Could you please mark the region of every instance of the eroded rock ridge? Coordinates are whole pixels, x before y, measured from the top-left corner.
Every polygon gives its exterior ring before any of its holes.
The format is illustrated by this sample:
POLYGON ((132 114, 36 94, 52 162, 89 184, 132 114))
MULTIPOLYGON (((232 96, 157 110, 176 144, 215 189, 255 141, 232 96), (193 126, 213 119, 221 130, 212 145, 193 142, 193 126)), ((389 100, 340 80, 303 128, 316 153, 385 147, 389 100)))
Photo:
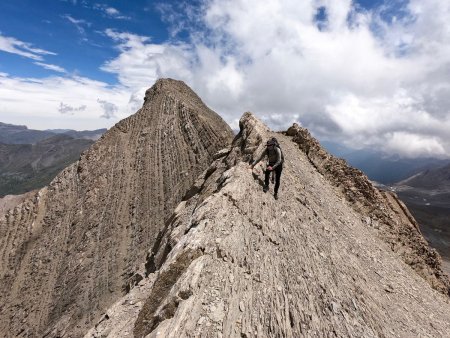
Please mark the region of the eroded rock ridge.
POLYGON ((218 154, 215 161, 195 182, 188 199, 178 205, 147 263, 154 271, 107 311, 104 318, 87 333, 85 337, 120 337, 128 335, 139 337, 391 337, 446 337, 450 331, 450 306, 444 277, 439 274, 439 259, 428 259, 430 254, 425 248, 423 253, 402 237, 406 228, 412 231, 416 228, 402 208, 397 208, 392 200, 374 191, 364 175, 350 171, 346 165, 313 148, 316 141, 298 126, 288 132, 289 136, 273 133, 250 113, 245 113, 240 122, 241 131, 229 149, 218 154), (286 156, 279 201, 274 199, 272 189, 265 195, 262 191, 262 170, 249 170, 248 163, 263 150, 267 138, 277 137, 286 156), (328 165, 336 165, 337 172, 327 174, 328 165), (383 214, 375 213, 373 203, 377 203, 383 214), (418 264, 405 264, 410 257, 418 264), (391 227, 399 227, 398 231, 386 231, 391 227), (400 243, 396 246, 391 243, 394 238, 400 243))
POLYGON ((392 250, 400 255, 406 263, 412 267, 415 271, 429 282, 432 287, 450 296, 450 281, 448 277, 442 270, 442 260, 436 250, 431 248, 421 233, 418 224, 405 205, 393 192, 377 189, 361 171, 351 167, 342 159, 336 158, 324 150, 316 139, 314 139, 306 129, 294 124, 287 132, 305 153, 312 165, 334 185, 340 188, 346 199, 350 202, 354 209, 362 215, 364 221, 370 226, 378 230, 378 236, 388 243, 392 250))

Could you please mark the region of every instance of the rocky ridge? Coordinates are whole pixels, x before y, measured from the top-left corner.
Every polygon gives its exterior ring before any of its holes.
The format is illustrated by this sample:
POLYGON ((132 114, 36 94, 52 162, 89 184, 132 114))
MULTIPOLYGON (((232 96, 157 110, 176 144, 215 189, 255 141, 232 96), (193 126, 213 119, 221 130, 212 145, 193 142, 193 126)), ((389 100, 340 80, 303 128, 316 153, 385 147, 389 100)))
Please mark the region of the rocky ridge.
POLYGON ((401 206, 394 195, 384 195, 372 187, 365 176, 324 152, 306 130, 294 125, 285 135, 273 133, 249 112, 241 118, 240 132, 229 149, 218 154, 215 161, 195 182, 187 199, 178 205, 147 260, 147 277, 116 303, 84 337, 123 337, 131 334, 137 337, 400 337, 446 337, 450 331, 448 281, 440 269, 439 257, 420 240, 420 232, 405 208, 401 206), (263 150, 265 139, 276 136, 286 156, 279 201, 274 200, 272 193, 262 193, 262 172, 259 168, 251 172, 247 163, 263 150))
POLYGON ((309 159, 310 163, 335 186, 340 188, 346 199, 357 212, 361 214, 365 222, 378 230, 378 235, 390 246, 393 251, 398 253, 408 265, 412 266, 415 271, 429 282, 432 287, 450 296, 450 281, 448 277, 442 270, 442 260, 437 251, 429 247, 428 243, 422 235, 418 224, 405 205, 394 192, 377 189, 360 170, 348 166, 345 160, 337 158, 331 155, 322 148, 317 140, 312 137, 306 129, 294 124, 285 134, 293 137, 293 141, 297 143, 309 159))
POLYGON ((33 199, 29 199, 0 217, 0 331, 4 337, 79 337, 119 298, 144 277, 136 271, 158 239, 158 234, 173 211, 199 175, 211 162, 215 153, 232 141, 232 131, 218 115, 205 106, 199 97, 182 82, 163 78, 146 92, 144 105, 136 114, 120 122, 103 135, 100 140, 83 153, 79 161, 63 170, 46 188, 40 190, 33 199))

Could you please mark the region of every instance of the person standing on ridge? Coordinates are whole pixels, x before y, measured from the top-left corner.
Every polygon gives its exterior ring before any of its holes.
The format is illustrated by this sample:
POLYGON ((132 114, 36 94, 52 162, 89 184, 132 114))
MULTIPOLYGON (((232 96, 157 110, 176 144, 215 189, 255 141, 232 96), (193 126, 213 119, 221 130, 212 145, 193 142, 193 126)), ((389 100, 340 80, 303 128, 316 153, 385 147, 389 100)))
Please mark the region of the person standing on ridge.
POLYGON ((263 152, 251 165, 251 170, 257 164, 266 156, 268 157, 268 165, 265 172, 265 183, 263 189, 266 193, 269 189, 269 180, 271 172, 275 170, 275 177, 274 198, 278 200, 278 192, 280 184, 280 180, 283 167, 284 160, 282 151, 276 138, 270 138, 266 144, 266 148, 263 152))

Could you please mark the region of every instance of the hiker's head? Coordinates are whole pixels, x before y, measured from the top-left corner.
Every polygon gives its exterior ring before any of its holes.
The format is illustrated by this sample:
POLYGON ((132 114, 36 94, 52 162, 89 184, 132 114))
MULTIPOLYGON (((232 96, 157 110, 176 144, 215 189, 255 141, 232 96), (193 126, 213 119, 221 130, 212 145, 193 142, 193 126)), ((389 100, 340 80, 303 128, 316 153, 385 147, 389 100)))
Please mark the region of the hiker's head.
POLYGON ((266 147, 270 149, 274 147, 275 144, 276 143, 271 140, 268 140, 266 144, 266 147))

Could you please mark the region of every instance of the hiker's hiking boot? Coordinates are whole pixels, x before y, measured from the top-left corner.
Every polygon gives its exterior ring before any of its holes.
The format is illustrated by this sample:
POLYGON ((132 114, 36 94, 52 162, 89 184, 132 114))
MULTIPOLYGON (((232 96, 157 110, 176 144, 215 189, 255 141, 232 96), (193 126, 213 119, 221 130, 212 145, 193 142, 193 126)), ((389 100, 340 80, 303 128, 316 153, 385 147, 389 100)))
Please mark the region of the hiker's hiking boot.
POLYGON ((269 190, 269 186, 268 185, 264 185, 263 190, 264 194, 265 193, 269 190))
POLYGON ((276 192, 274 195, 275 200, 278 200, 278 195, 276 192))

